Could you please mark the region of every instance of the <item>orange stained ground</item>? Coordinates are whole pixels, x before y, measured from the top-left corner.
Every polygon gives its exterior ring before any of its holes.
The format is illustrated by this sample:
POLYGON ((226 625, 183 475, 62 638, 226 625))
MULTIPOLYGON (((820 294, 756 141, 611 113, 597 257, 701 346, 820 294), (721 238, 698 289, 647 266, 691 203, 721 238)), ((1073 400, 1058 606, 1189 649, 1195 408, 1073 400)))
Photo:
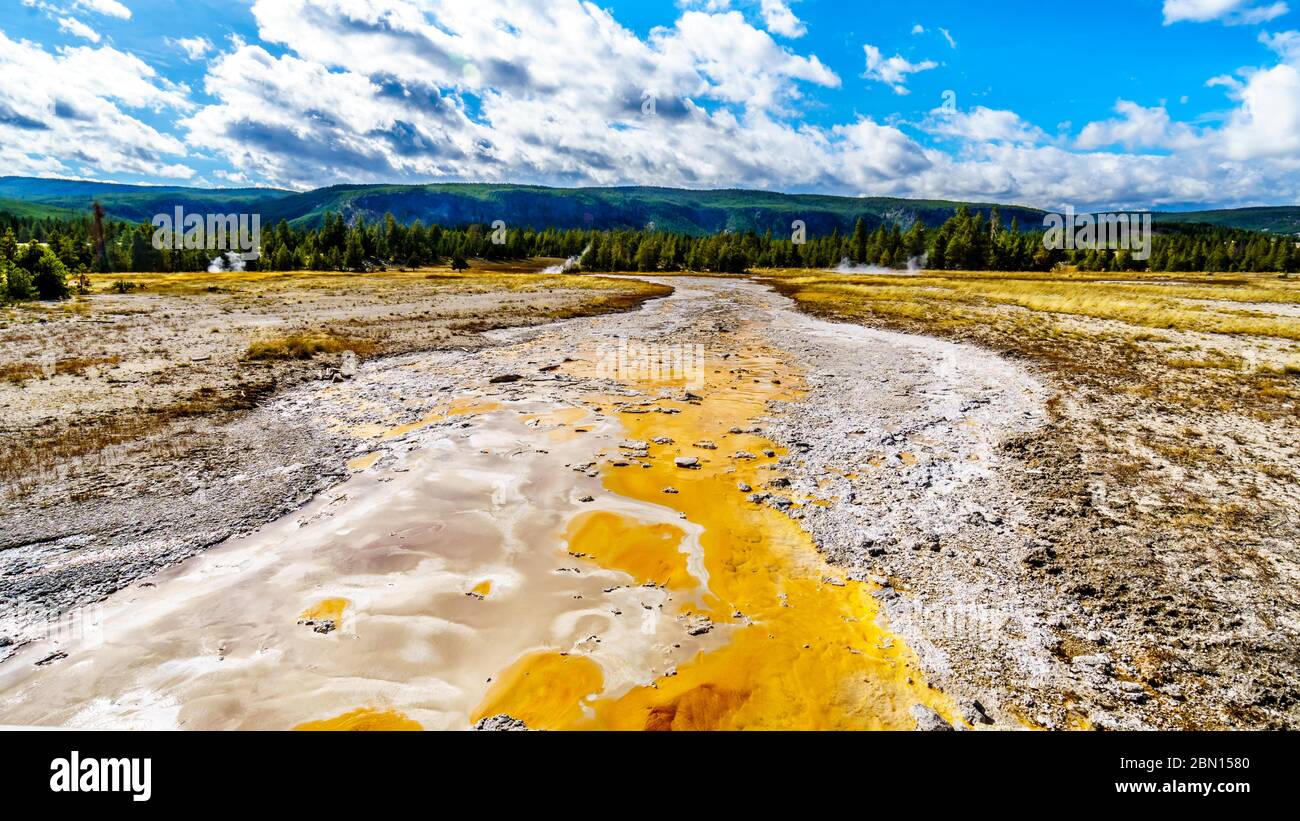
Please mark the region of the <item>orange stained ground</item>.
POLYGON ((327 598, 319 601, 303 611, 298 617, 300 622, 309 621, 321 622, 327 620, 333 621, 336 627, 341 627, 344 613, 349 602, 343 598, 327 598))
POLYGON ((323 731, 338 730, 363 731, 422 730, 421 725, 400 712, 363 707, 326 720, 304 722, 296 726, 295 730, 312 731, 323 731))
POLYGON ((383 454, 378 451, 377 451, 354 458, 347 463, 347 467, 351 470, 364 470, 374 465, 383 454))
POLYGON ((583 704, 603 688, 603 675, 600 666, 587 657, 546 651, 524 655, 498 677, 471 718, 476 722, 483 718, 505 713, 526 723, 530 728, 544 730, 569 728, 582 719, 583 704))
MULTIPOLYGON (((730 428, 754 429, 771 400, 796 397, 800 374, 750 335, 734 334, 731 358, 708 351, 705 386, 693 390, 702 400, 657 402, 680 413, 620 413, 627 438, 647 441, 667 436, 676 443, 650 446, 651 469, 604 468, 603 481, 607 489, 624 496, 671 507, 704 528, 701 538, 709 584, 701 612, 718 624, 732 627, 726 645, 678 666, 676 674, 619 694, 602 694, 599 666, 590 659, 545 651, 522 658, 497 681, 472 718, 507 713, 537 727, 633 729, 910 729, 916 723, 907 710, 915 703, 927 704, 952 721, 955 713, 947 697, 924 684, 912 651, 877 623, 880 613, 869 584, 845 579, 841 570, 827 566, 798 524, 774 509, 749 502, 737 482, 759 489, 778 474, 768 468, 775 458, 736 459, 736 450, 759 454, 775 445, 758 434, 729 434, 730 428), (672 461, 678 454, 698 457, 699 470, 676 468, 672 461), (715 451, 691 445, 706 438, 718 444, 715 451), (680 493, 663 494, 669 484, 680 493)), ((622 569, 641 580, 662 564, 670 538, 650 538, 645 529, 610 514, 586 513, 570 527, 571 546, 607 566, 622 569), (620 532, 628 541, 616 546, 620 532)), ((672 383, 628 381, 635 388, 651 391, 672 383)), ((592 404, 610 410, 617 397, 592 397, 592 404)))
POLYGON ((669 524, 645 524, 613 512, 594 511, 577 516, 570 524, 567 537, 570 553, 581 554, 604 567, 625 571, 640 583, 650 582, 678 590, 687 590, 698 586, 687 568, 687 555, 680 550, 685 534, 681 529, 669 524))
POLYGON ((500 403, 478 401, 472 398, 461 397, 453 400, 447 408, 436 410, 414 422, 396 426, 381 430, 379 437, 383 440, 395 439, 413 431, 427 427, 437 422, 453 417, 490 412, 499 409, 500 403))

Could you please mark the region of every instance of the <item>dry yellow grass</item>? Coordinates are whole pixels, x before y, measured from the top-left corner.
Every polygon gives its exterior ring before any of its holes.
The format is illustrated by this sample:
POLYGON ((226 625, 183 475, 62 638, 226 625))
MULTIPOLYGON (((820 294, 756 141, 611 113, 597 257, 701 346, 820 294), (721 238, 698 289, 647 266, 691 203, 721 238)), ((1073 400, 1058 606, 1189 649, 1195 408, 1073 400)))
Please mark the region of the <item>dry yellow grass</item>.
POLYGON ((375 344, 367 340, 342 336, 326 331, 293 333, 289 335, 255 341, 249 346, 245 358, 251 360, 302 360, 309 359, 320 353, 341 353, 345 351, 352 351, 360 356, 372 352, 375 344))
POLYGON ((970 341, 1047 366, 1072 384, 1086 384, 1105 393, 1118 392, 1145 403, 1162 403, 1185 412, 1245 412, 1265 422, 1295 416, 1300 356, 1288 354, 1285 340, 1300 340, 1300 321, 1292 307, 1300 297, 1300 281, 1257 275, 1240 275, 1230 279, 1197 275, 1175 283, 1149 277, 1115 282, 1115 275, 1048 274, 972 272, 930 272, 914 275, 842 275, 796 271, 763 272, 764 280, 811 312, 823 316, 970 341))
POLYGON ((454 288, 458 294, 506 290, 523 293, 552 289, 589 290, 595 292, 643 287, 653 289, 659 287, 594 275, 541 273, 534 264, 486 263, 475 261, 474 268, 464 272, 453 272, 446 266, 415 269, 366 272, 276 271, 143 273, 91 275, 92 291, 96 293, 114 292, 114 283, 128 276, 143 296, 163 294, 173 295, 236 292, 252 294, 285 290, 333 290, 344 292, 360 288, 372 293, 383 290, 386 286, 408 287, 414 284, 426 285, 432 290, 454 288))
MULTIPOLYGON (((93 367, 118 364, 121 360, 118 355, 102 357, 82 357, 58 360, 54 362, 52 375, 80 375, 93 367)), ((31 379, 46 377, 46 368, 41 364, 29 362, 0 363, 0 379, 20 385, 31 379)))
POLYGON ((974 321, 978 316, 959 312, 955 307, 978 308, 1013 306, 1040 313, 1072 315, 1126 323, 1145 328, 1300 340, 1300 319, 1282 314, 1226 308, 1215 303, 1300 305, 1300 287, 1294 280, 1266 279, 1257 275, 1217 281, 1207 277, 1170 284, 1134 281, 1048 274, 949 272, 914 275, 809 275, 805 272, 767 271, 784 291, 800 293, 799 299, 814 302, 846 304, 849 310, 893 316, 922 316, 974 321))

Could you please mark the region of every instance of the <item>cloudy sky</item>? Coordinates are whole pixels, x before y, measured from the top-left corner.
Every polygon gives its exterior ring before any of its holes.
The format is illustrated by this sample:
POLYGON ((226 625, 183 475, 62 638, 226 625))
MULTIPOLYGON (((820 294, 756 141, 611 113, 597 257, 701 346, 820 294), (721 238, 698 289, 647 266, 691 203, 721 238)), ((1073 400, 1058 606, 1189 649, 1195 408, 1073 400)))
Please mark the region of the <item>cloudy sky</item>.
POLYGON ((836 0, 223 0, 0 0, 0 173, 205 186, 262 185, 299 189, 343 182, 501 181, 565 185, 631 184, 992 200, 1046 207, 1174 207, 1297 204, 1300 192, 1300 0, 1102 0, 1090 3, 836 0))

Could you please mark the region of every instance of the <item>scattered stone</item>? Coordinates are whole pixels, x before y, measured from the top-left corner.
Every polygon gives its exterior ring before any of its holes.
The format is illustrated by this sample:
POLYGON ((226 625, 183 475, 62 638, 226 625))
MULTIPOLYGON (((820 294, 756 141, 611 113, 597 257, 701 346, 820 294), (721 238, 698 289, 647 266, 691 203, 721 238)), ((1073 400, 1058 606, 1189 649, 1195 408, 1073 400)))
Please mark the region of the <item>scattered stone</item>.
POLYGON ((1128 680, 1119 682, 1119 688, 1122 697, 1131 702, 1136 703, 1141 702, 1146 700, 1147 694, 1144 687, 1138 682, 1128 680))
POLYGON ((518 374, 502 374, 490 378, 488 383, 495 384, 511 383, 521 381, 524 377, 518 374))
POLYGON ((679 468, 691 469, 699 467, 699 462, 698 458, 689 456, 679 456, 674 459, 675 466, 679 468))
POLYGON ((324 635, 334 631, 336 627, 334 620, 330 619, 314 620, 316 619, 300 620, 297 624, 311 627, 313 632, 324 635))
POLYGON ((583 503, 588 503, 594 501, 594 497, 590 495, 585 495, 581 497, 580 496, 579 501, 583 503))
POLYGON ((1104 653, 1075 656, 1072 660, 1072 664, 1077 667, 1081 667, 1091 669, 1103 673, 1108 672, 1111 666, 1111 660, 1110 656, 1104 653))
POLYGON ((669 486, 664 488, 663 488, 662 492, 666 494, 677 494, 679 491, 675 487, 669 486))
POLYGON ((751 492, 752 490, 751 486, 744 482, 738 482, 737 485, 738 489, 742 492, 747 493, 751 492))
POLYGON ((687 620, 687 634, 693 636, 697 636, 705 634, 711 631, 714 626, 712 622, 707 616, 701 614, 692 617, 687 620))
POLYGON ((695 443, 695 447, 708 450, 715 450, 718 446, 710 440, 702 440, 695 443))
POLYGON ((986 710, 978 700, 973 700, 965 703, 961 706, 963 718, 969 723, 973 725, 977 725, 981 724, 988 725, 994 723, 993 719, 988 715, 986 710))
POLYGON ((526 723, 505 713, 481 719, 472 727, 473 731, 531 731, 526 723))

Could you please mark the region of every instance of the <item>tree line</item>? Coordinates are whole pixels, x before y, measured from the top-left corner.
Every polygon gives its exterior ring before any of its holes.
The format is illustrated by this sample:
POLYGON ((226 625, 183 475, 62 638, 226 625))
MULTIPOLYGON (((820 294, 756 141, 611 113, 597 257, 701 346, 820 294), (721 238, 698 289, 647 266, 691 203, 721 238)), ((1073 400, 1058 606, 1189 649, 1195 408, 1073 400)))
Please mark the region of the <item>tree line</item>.
MULTIPOLYGON (((318 227, 297 227, 283 221, 262 232, 260 259, 248 263, 249 269, 352 271, 451 264, 456 268, 469 267, 468 259, 499 261, 541 257, 577 258, 577 270, 593 272, 658 272, 689 271, 737 273, 754 268, 828 269, 847 264, 889 269, 1047 271, 1064 264, 1084 271, 1255 272, 1293 273, 1300 267, 1300 252, 1293 237, 1189 223, 1161 227, 1153 238, 1148 260, 1138 260, 1127 250, 1046 248, 1043 231, 1023 230, 1015 218, 1005 225, 996 207, 987 213, 963 207, 936 229, 915 221, 905 228, 897 223, 869 230, 860 218, 852 232, 809 237, 801 243, 790 237, 750 232, 697 236, 652 230, 500 229, 478 224, 454 227, 399 222, 391 213, 378 222, 326 213, 318 227)), ((95 241, 92 219, 31 218, 0 214, 0 269, 4 299, 59 298, 70 293, 67 278, 90 272, 158 272, 207 270, 214 262, 213 250, 155 248, 153 226, 108 220, 102 227, 103 243, 95 241)))

